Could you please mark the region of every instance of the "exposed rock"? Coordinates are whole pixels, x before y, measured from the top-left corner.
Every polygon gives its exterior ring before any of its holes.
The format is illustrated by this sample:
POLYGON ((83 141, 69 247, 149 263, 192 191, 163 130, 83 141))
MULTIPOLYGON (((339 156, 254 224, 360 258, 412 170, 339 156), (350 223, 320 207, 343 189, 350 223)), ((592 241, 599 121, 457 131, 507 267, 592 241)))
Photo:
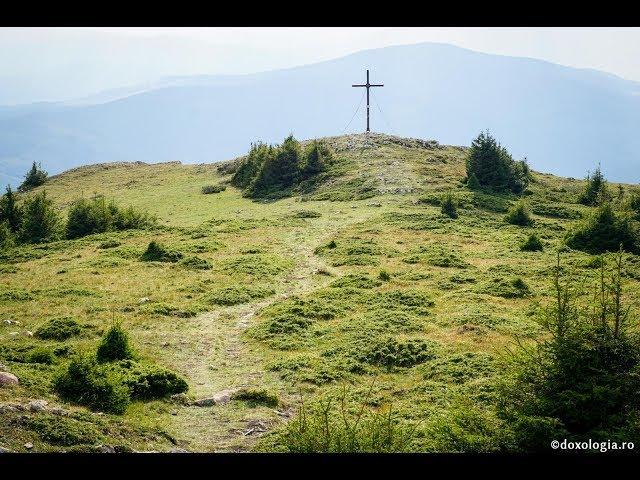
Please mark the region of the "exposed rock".
POLYGON ((33 332, 29 331, 25 331, 24 334, 25 336, 29 337, 33 337, 33 332))
POLYGON ((226 404, 231 400, 231 396, 240 389, 225 389, 215 394, 211 397, 200 399, 193 402, 193 405, 201 407, 207 407, 220 404, 226 404))
POLYGON ((191 400, 187 394, 183 393, 178 393, 170 396, 170 400, 175 403, 187 406, 192 404, 191 400))
POLYGON ((150 299, 149 297, 143 297, 139 299, 139 303, 142 304, 147 303, 151 300, 150 299))
POLYGON ((20 411, 24 411, 25 409, 24 405, 17 403, 3 403, 5 404, 0 404, 0 413, 11 412, 20 411))
POLYGON ((37 399, 39 400, 33 400, 28 403, 28 409, 32 412, 38 412, 46 410, 48 403, 47 401, 42 399, 37 399))
POLYGON ((63 416, 67 416, 71 413, 69 411, 64 409, 65 408, 58 407, 54 407, 47 410, 50 413, 54 415, 63 416))
POLYGON ((15 323, 13 321, 9 319, 5 319, 4 321, 3 319, 3 324, 7 325, 11 325, 15 323))
POLYGON ((18 377, 13 374, 9 372, 4 371, 0 371, 0 386, 5 386, 18 385, 19 381, 18 377))
POLYGON ((12 451, 4 447, 0 446, 0 454, 3 453, 13 453, 12 451))
POLYGON ((190 453, 186 450, 178 447, 176 447, 169 450, 169 453, 190 453))
POLYGON ((25 442, 24 446, 26 449, 31 450, 33 448, 33 444, 30 442, 26 443, 25 442))
POLYGON ((97 452, 102 453, 108 453, 106 454, 112 453, 116 453, 116 451, 114 447, 109 445, 97 445, 95 448, 97 452))
POLYGON ((207 407, 212 406, 216 404, 216 400, 212 397, 207 398, 199 399, 193 402, 194 407, 195 406, 202 407, 207 407))

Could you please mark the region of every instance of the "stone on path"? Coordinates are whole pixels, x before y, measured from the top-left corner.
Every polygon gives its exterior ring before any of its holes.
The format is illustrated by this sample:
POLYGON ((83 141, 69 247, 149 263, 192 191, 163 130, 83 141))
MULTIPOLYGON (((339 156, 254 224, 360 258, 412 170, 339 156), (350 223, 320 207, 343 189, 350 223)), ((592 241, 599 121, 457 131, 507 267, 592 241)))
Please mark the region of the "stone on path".
POLYGON ((231 400, 231 396, 240 389, 225 389, 213 395, 213 396, 197 400, 192 404, 200 407, 207 407, 220 404, 226 404, 231 400))

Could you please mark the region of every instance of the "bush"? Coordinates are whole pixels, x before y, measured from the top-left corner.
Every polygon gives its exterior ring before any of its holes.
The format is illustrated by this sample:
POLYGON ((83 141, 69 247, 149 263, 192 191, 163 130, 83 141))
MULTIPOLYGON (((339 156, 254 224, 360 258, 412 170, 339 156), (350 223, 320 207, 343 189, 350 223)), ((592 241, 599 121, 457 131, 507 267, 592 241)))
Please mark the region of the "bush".
POLYGON ((546 203, 535 202, 531 206, 532 213, 536 214, 536 215, 554 218, 571 219, 577 219, 582 218, 582 213, 578 210, 561 206, 561 205, 546 203))
POLYGON ((447 406, 443 413, 429 416, 426 420, 426 424, 421 430, 420 435, 426 439, 426 445, 421 447, 433 452, 461 453, 465 454, 482 453, 501 453, 508 450, 512 443, 508 426, 498 418, 492 410, 476 404, 467 398, 453 392, 447 399, 447 406))
POLYGON ((473 192, 472 204, 475 208, 492 212, 501 213, 506 213, 510 206, 508 200, 498 195, 487 194, 479 191, 473 192))
POLYGON ((66 229, 66 236, 70 239, 79 238, 88 235, 117 230, 124 230, 138 228, 146 228, 154 224, 155 220, 150 217, 145 213, 139 212, 131 207, 123 211, 113 202, 107 203, 104 197, 97 196, 90 200, 80 199, 75 201, 70 207, 66 229))
POLYGON ((53 205, 52 201, 46 197, 45 190, 25 200, 23 205, 24 213, 23 220, 20 232, 20 238, 23 242, 30 243, 38 243, 52 241, 59 238, 60 230, 60 218, 53 205))
POLYGON ((121 209, 117 207, 112 203, 110 207, 115 213, 114 216, 113 226, 115 230, 144 229, 152 227, 156 224, 157 221, 155 217, 150 215, 146 212, 140 211, 130 206, 125 209, 121 209))
POLYGON ((293 186, 298 179, 298 175, 300 167, 300 162, 302 155, 299 142, 292 136, 288 136, 282 144, 272 151, 272 155, 267 156, 249 187, 249 195, 255 197, 265 196, 271 194, 276 194, 293 186))
POLYGON ((79 335, 81 332, 81 326, 75 319, 68 317, 56 318, 48 320, 35 330, 35 336, 42 339, 49 339, 61 341, 65 340, 73 336, 79 335))
POLYGON ((526 282, 519 277, 510 279, 502 278, 495 278, 489 282, 484 291, 491 295, 504 298, 523 298, 532 295, 532 291, 526 282))
POLYGON ((534 233, 530 234, 526 239, 520 246, 520 250, 525 251, 543 251, 543 246, 542 242, 538 236, 534 233))
POLYGON ((530 214, 529 210, 527 206, 523 201, 520 201, 515 204, 509 209, 505 218, 506 222, 514 225, 523 226, 532 226, 534 222, 530 214))
POLYGON ((50 444, 68 446, 83 444, 93 444, 98 440, 99 434, 97 430, 92 424, 79 421, 75 419, 51 415, 39 416, 28 421, 28 428, 37 433, 42 440, 50 444))
POLYGON ((640 190, 635 189, 626 198, 623 203, 624 208, 629 211, 635 220, 640 220, 640 190))
POLYGON ((150 242, 146 250, 141 257, 140 257, 142 261, 146 261, 169 262, 174 263, 178 261, 183 257, 182 253, 175 251, 168 250, 165 246, 159 243, 154 240, 150 242))
POLYGON ((98 347, 96 356, 98 361, 102 363, 128 359, 132 359, 134 355, 129 343, 128 335, 120 325, 116 324, 109 329, 102 339, 98 347))
POLYGON ((368 364, 382 366, 387 368, 398 367, 410 367, 427 361, 435 357, 434 350, 434 345, 426 341, 417 339, 399 340, 391 337, 387 337, 362 345, 363 349, 356 354, 358 360, 368 364))
POLYGON ((527 450, 547 450, 550 439, 567 437, 578 442, 593 439, 626 440, 639 437, 640 429, 635 421, 640 413, 639 393, 640 389, 640 342, 628 320, 628 308, 623 305, 623 253, 620 249, 610 276, 605 274, 604 263, 597 288, 598 295, 594 304, 581 306, 575 302, 583 292, 575 291, 575 282, 562 278, 559 253, 554 275, 555 302, 551 309, 544 312, 543 323, 549 335, 532 349, 524 349, 514 359, 513 376, 500 387, 500 414, 511 424, 516 432, 520 449, 527 450))
POLYGON ((202 187, 201 192, 203 194, 210 194, 219 193, 226 190, 226 186, 218 184, 216 185, 206 185, 202 187))
POLYGON ((276 394, 264 389, 246 388, 242 388, 231 396, 231 400, 238 400, 247 402, 251 406, 263 405, 268 407, 275 408, 280 404, 280 400, 276 394))
POLYGON ((186 268, 193 270, 209 270, 213 267, 207 260, 200 258, 196 256, 192 256, 181 261, 181 265, 186 268))
POLYGON ((25 179, 19 187, 17 191, 24 192, 44 184, 47 178, 48 173, 41 169, 40 163, 36 164, 36 162, 34 161, 31 168, 25 176, 25 179))
POLYGON ((124 385, 120 376, 96 363, 95 358, 87 356, 76 356, 69 364, 66 370, 57 376, 54 381, 54 389, 64 399, 84 405, 93 410, 119 414, 124 413, 130 401, 128 388, 124 385))
POLYGON ((6 222, 0 222, 0 251, 9 249, 14 245, 15 241, 14 236, 9 226, 6 222))
POLYGON ((247 189, 257 175, 262 165, 266 162, 267 158, 271 158, 274 154, 274 147, 261 143, 256 143, 251 145, 249 153, 240 163, 231 180, 232 185, 242 189, 247 189))
POLYGON ((29 363, 33 363, 50 365, 54 363, 56 359, 53 351, 47 348, 36 348, 29 352, 27 359, 29 363))
POLYGON ((165 397, 171 395, 185 392, 189 389, 186 381, 174 372, 150 364, 133 361, 134 356, 125 331, 118 325, 113 325, 105 335, 99 345, 95 357, 77 356, 72 359, 67 369, 55 378, 54 385, 55 389, 62 397, 88 406, 89 408, 117 413, 123 413, 131 399, 145 400, 165 397))
POLYGON ((207 299, 208 302, 216 305, 229 306, 248 303, 254 300, 264 298, 274 294, 274 290, 270 288, 258 286, 234 286, 223 287, 213 292, 207 299))
POLYGON ((475 174, 476 173, 472 173, 468 176, 467 181, 467 187, 472 190, 476 190, 480 188, 481 188, 480 182, 475 174))
POLYGON ((529 168, 525 160, 521 161, 514 161, 508 151, 503 147, 488 133, 483 132, 473 141, 466 160, 467 182, 470 188, 475 188, 475 183, 482 187, 489 187, 498 191, 510 191, 517 194, 521 193, 528 185, 530 178, 529 168))
POLYGON ((16 197, 10 186, 7 186, 6 192, 0 199, 0 225, 6 224, 12 234, 16 234, 19 232, 22 222, 23 210, 17 204, 16 197))
POLYGON ((120 242, 116 240, 107 240, 99 244, 97 248, 102 249, 106 249, 115 248, 121 245, 121 242, 120 242))
POLYGON ((296 218, 318 218, 322 215, 318 212, 310 210, 301 210, 296 212, 292 215, 296 218))
POLYGON ((300 178, 303 180, 311 178, 322 172, 326 169, 326 164, 331 162, 332 158, 332 155, 329 149, 322 143, 314 139, 307 147, 304 152, 300 172, 300 178))
POLYGON ((595 212, 583 222, 567 233, 565 240, 566 245, 574 249, 594 254, 618 250, 621 244, 625 250, 638 253, 637 232, 626 212, 615 212, 611 204, 607 202, 599 206, 595 212))
MULTIPOLYGON (((459 268, 463 269, 469 267, 469 263, 467 262, 454 251, 450 251, 443 247, 439 246, 434 246, 426 256, 427 263, 431 265, 446 268, 459 268)), ((412 257, 407 258, 409 264, 412 260, 412 257)))
POLYGON ((130 360, 124 360, 112 365, 121 376, 123 384, 127 386, 129 390, 131 398, 136 399, 145 400, 163 398, 174 394, 183 393, 188 390, 188 386, 185 380, 172 371, 155 366, 132 361, 130 360))
POLYGON ((303 152, 299 143, 293 136, 288 136, 280 146, 268 146, 262 143, 252 144, 249 154, 240 161, 231 181, 232 185, 244 190, 245 195, 251 197, 277 197, 285 195, 305 181, 309 181, 325 170, 327 164, 332 161, 331 151, 322 143, 315 141, 310 143, 303 152))
POLYGON ((455 201, 450 191, 443 198, 441 204, 441 213, 445 214, 451 218, 458 218, 457 207, 455 201))
MULTIPOLYGON (((337 279, 330 284, 330 287, 335 288, 348 288, 369 289, 377 287, 382 285, 380 275, 379 276, 380 280, 370 278, 369 276, 362 274, 347 274, 337 279)), ((380 274, 382 274, 387 272, 381 271, 380 274)))
POLYGON ((378 278, 383 281, 389 281, 391 278, 390 274, 385 270, 381 270, 379 273, 378 278))
POLYGON ((579 203, 591 206, 598 205, 611 199, 608 189, 607 183, 601 171, 600 166, 598 166, 594 172, 593 176, 587 175, 586 180, 587 183, 584 191, 579 198, 579 203))

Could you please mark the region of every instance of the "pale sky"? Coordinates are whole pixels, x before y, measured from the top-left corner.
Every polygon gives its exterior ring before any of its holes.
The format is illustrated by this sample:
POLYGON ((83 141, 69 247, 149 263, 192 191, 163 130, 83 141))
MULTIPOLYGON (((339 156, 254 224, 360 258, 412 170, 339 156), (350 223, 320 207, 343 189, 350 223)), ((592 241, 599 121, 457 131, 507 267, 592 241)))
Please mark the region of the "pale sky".
POLYGON ((66 100, 91 94, 102 90, 152 81, 170 75, 249 73, 318 62, 366 49, 428 41, 447 43, 482 52, 536 58, 574 67, 596 69, 615 74, 626 79, 640 81, 640 28, 498 28, 480 27, 474 28, 414 27, 392 28, 338 27, 286 27, 146 28, 0 28, 0 104, 66 100))

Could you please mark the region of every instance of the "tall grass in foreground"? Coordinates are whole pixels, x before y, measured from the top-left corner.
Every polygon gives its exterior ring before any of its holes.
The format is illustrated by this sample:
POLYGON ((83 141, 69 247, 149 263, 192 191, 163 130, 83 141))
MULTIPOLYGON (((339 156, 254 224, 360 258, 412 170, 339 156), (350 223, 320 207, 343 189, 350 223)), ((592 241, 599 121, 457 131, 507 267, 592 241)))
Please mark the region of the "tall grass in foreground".
POLYGON ((349 402, 346 388, 336 397, 325 397, 312 406, 302 403, 298 408, 297 415, 278 436, 276 443, 287 451, 295 453, 344 453, 363 452, 374 453, 410 451, 416 427, 397 419, 391 407, 384 407, 379 410, 373 410, 366 405, 366 398, 359 404, 349 402))

